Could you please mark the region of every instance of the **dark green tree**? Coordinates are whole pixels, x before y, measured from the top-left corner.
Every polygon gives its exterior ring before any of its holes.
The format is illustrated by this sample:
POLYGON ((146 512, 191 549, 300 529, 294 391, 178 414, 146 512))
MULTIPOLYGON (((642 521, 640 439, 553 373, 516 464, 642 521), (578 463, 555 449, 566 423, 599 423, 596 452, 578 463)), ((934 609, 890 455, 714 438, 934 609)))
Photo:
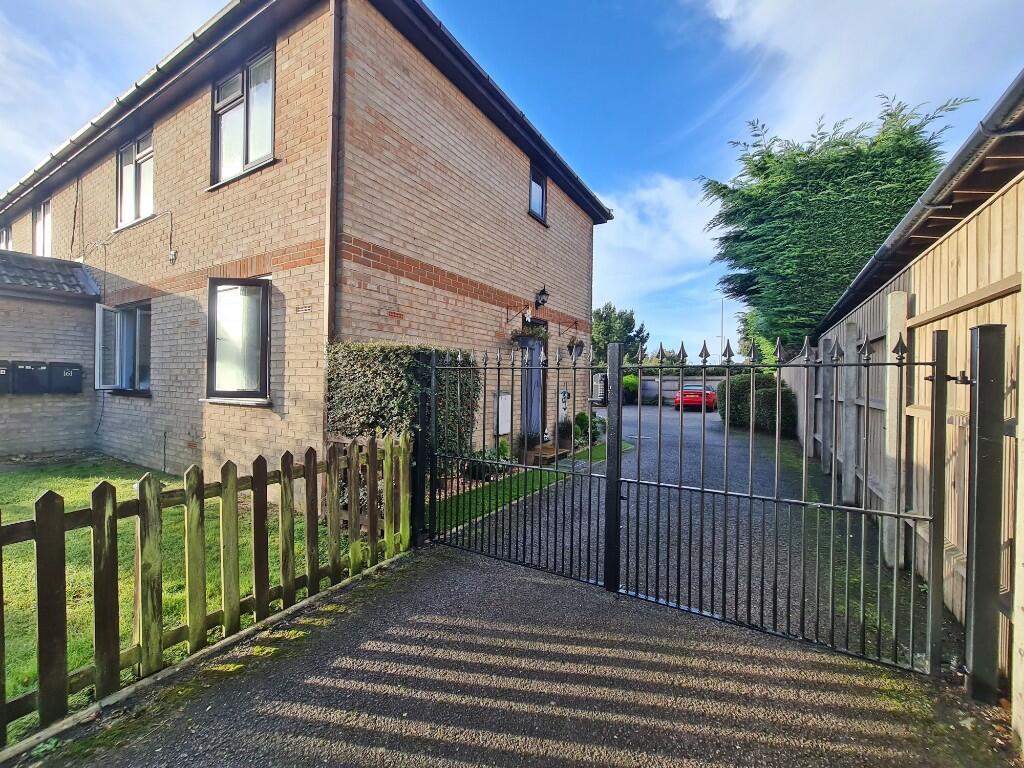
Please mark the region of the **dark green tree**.
POLYGON ((739 350, 744 357, 749 356, 752 344, 756 346, 756 362, 767 365, 773 365, 777 362, 776 355, 776 341, 769 338, 763 326, 763 322, 756 308, 737 314, 738 325, 737 329, 739 336, 739 350))
POLYGON ((612 342, 623 342, 626 346, 627 354, 635 357, 638 346, 647 344, 650 335, 646 330, 643 323, 637 324, 633 310, 619 310, 610 302, 592 312, 592 343, 595 361, 606 362, 608 344, 612 342))
POLYGON ((772 137, 763 123, 751 121, 749 142, 732 142, 739 151, 740 173, 730 182, 702 179, 706 199, 719 203, 719 210, 707 227, 718 232, 716 258, 730 269, 719 281, 724 292, 757 312, 758 333, 773 341, 780 336, 785 347, 799 347, 805 334, 810 332, 941 169, 941 137, 948 126, 934 127, 937 121, 969 100, 953 99, 926 113, 892 98, 883 97, 878 124, 862 124, 848 130, 845 120, 826 130, 820 122, 813 136, 803 143, 772 137))

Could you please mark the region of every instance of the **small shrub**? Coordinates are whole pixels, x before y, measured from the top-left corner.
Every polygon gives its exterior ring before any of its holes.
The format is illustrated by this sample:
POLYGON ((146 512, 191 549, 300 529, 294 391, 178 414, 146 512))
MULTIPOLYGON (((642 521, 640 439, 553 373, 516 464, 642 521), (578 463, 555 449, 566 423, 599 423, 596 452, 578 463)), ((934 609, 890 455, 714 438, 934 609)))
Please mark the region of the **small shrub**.
POLYGON ((599 415, 595 415, 592 420, 593 436, 595 441, 607 432, 607 422, 605 418, 599 415))
MULTIPOLYGON (((758 373, 755 380, 754 401, 754 430, 774 434, 776 421, 776 383, 773 374, 758 373)), ((741 428, 749 427, 751 406, 750 399, 750 374, 742 374, 730 378, 729 411, 730 426, 741 428)), ((797 404, 795 395, 784 381, 781 385, 781 436, 786 437, 795 436, 797 427, 797 404)), ((726 381, 719 384, 717 391, 717 409, 721 418, 725 420, 726 408, 726 381)))
POLYGON ((467 479, 474 480, 488 480, 506 473, 511 469, 507 454, 508 445, 505 441, 505 455, 502 455, 501 444, 497 448, 476 450, 471 458, 465 463, 464 474, 467 479))
POLYGON ((636 405, 638 401, 639 387, 639 377, 635 374, 628 374, 623 377, 622 381, 623 403, 626 405, 636 405))
POLYGON ((542 439, 541 434, 534 432, 528 433, 520 433, 516 439, 516 454, 521 456, 524 450, 532 450, 541 444, 542 439))
POLYGON ((587 412, 581 411, 576 414, 574 418, 575 425, 580 434, 587 435, 590 429, 590 418, 587 412))

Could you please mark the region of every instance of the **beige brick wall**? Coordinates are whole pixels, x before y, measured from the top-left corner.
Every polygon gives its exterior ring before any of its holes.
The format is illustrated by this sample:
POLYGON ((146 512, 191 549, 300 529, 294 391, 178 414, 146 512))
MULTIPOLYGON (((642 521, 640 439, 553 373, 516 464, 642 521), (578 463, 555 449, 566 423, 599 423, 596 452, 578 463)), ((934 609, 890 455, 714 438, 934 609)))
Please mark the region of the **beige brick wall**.
MULTIPOLYGON (((98 450, 175 472, 201 460, 210 472, 225 458, 247 463, 260 451, 274 462, 281 451, 321 443, 323 411, 323 257, 330 92, 330 19, 324 2, 277 32, 275 164, 210 191, 211 82, 198 83, 152 125, 155 157, 155 218, 115 232, 116 176, 114 151, 53 194, 54 257, 82 259, 93 271, 107 305, 152 302, 152 397, 140 399, 101 393, 93 416, 98 450), (208 277, 267 275, 272 276, 271 409, 205 403, 206 294, 208 277)), ((364 0, 351 0, 347 19, 346 144, 343 152, 336 326, 344 338, 426 341, 478 350, 510 349, 509 332, 522 324, 520 311, 543 284, 551 293, 550 305, 536 315, 551 322, 550 353, 577 336, 588 342, 592 267, 592 221, 555 183, 548 182, 548 227, 528 216, 530 160, 364 0)), ((26 205, 13 222, 14 248, 31 251, 31 215, 26 205)))
POLYGON ((93 388, 94 306, 0 297, 0 360, 17 360, 80 363, 83 367, 83 393, 75 395, 0 395, 0 456, 29 455, 49 452, 78 450, 90 447, 93 438, 95 394, 93 388))
MULTIPOLYGON (((341 334, 347 338, 403 338, 428 341, 457 339, 463 346, 491 350, 521 319, 508 320, 504 297, 489 295, 472 307, 451 289, 486 286, 511 295, 511 304, 531 299, 543 284, 550 291, 550 315, 581 320, 588 331, 591 305, 593 223, 552 181, 548 182, 548 228, 528 215, 530 159, 365 0, 350 0, 346 31, 346 81, 344 183, 342 194, 344 235, 447 271, 459 285, 432 282, 422 269, 406 274, 368 274, 365 269, 346 274, 353 262, 346 257, 339 260, 342 275, 340 301, 341 334)), ((552 322, 553 336, 561 330, 552 322)))
MULTIPOLYGON (((533 315, 550 323, 549 355, 576 337, 589 344, 593 239, 593 221, 553 182, 548 180, 547 227, 528 215, 530 159, 365 0, 350 0, 346 26, 345 141, 338 315, 341 337, 352 341, 381 339, 426 342, 489 353, 493 362, 497 349, 509 356, 511 330, 522 326, 521 310, 543 284, 552 295, 547 307, 533 315)), ((556 405, 556 383, 553 371, 548 380, 547 427, 553 428, 556 405)), ((581 371, 577 378, 577 410, 582 410, 589 378, 581 371)), ((561 384, 571 390, 568 376, 561 384)))
MULTIPOLYGON (((330 25, 326 2, 278 30, 276 42, 275 119, 275 164, 210 191, 211 82, 203 82, 153 125, 156 217, 116 233, 116 177, 114 152, 53 195, 54 257, 83 258, 103 292, 104 303, 115 305, 150 299, 152 306, 152 397, 147 399, 101 394, 96 449, 150 466, 176 471, 202 459, 209 472, 227 458, 246 464, 262 451, 274 464, 282 450, 298 451, 322 441, 323 363, 323 270, 324 202, 326 195, 330 25), (208 276, 252 276, 272 274, 271 408, 249 408, 201 402, 206 390, 206 290, 208 276), (172 245, 177 255, 173 264, 168 257, 172 245)), ((24 212, 14 224, 15 249, 31 250, 30 212, 24 212)))

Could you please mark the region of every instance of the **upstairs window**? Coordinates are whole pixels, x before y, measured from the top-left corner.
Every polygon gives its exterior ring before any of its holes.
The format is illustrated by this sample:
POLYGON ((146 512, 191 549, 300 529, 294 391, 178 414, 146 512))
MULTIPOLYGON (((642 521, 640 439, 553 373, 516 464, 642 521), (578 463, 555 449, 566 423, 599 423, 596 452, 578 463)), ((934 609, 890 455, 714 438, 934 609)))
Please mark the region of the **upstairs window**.
POLYGON ((52 256, 52 223, 51 202, 48 198, 33 209, 33 255, 48 257, 52 256))
POLYGON ((11 234, 11 230, 9 226, 5 227, 0 227, 0 250, 6 250, 8 251, 12 250, 11 234))
POLYGON ((546 222, 546 204, 547 178, 543 172, 531 163, 530 195, 529 202, 529 213, 542 222, 546 222))
POLYGON ((207 397, 252 398, 266 399, 268 395, 270 332, 270 296, 271 284, 269 279, 229 279, 211 278, 209 284, 207 372, 207 397))
POLYGON ((101 305, 97 305, 95 375, 96 389, 138 392, 148 392, 150 388, 151 328, 151 307, 147 304, 123 308, 117 308, 101 305))
POLYGON ((152 215, 154 208, 154 156, 151 130, 118 151, 118 225, 123 226, 152 215))
POLYGON ((216 84, 214 91, 214 117, 213 182, 217 183, 230 179, 271 158, 273 154, 274 114, 274 75, 275 63, 273 51, 269 51, 258 56, 238 71, 216 84))

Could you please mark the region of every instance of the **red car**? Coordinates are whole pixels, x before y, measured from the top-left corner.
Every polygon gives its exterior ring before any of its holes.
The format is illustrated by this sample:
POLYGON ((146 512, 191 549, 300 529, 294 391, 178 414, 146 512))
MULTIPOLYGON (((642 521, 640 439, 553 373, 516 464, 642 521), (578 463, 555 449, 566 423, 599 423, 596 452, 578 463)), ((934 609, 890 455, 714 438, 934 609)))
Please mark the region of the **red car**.
POLYGON ((684 385, 683 389, 676 394, 674 404, 675 410, 690 408, 700 409, 703 403, 704 407, 707 411, 711 411, 715 409, 717 404, 717 394, 715 389, 711 387, 703 387, 697 383, 690 385, 684 385))

